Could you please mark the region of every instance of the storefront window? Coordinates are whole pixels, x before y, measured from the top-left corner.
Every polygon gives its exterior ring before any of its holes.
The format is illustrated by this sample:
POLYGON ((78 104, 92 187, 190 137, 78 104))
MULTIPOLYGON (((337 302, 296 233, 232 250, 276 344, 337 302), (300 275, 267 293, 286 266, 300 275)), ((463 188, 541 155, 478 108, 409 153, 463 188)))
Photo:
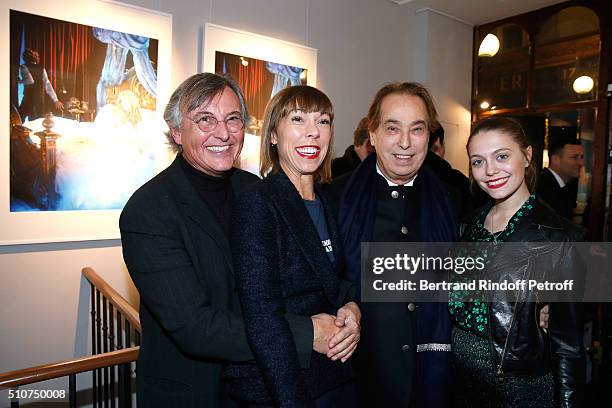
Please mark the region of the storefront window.
POLYGON ((585 7, 569 7, 558 12, 542 24, 535 38, 535 54, 533 102, 534 106, 553 105, 595 100, 598 80, 600 45, 599 20, 596 14, 591 10, 585 7))
POLYGON ((525 107, 527 99, 529 59, 529 41, 527 33, 518 25, 510 24, 501 26, 487 33, 480 33, 482 40, 480 44, 478 60, 478 83, 476 105, 475 109, 485 110, 525 107), (498 46, 498 51, 494 53, 496 46, 498 46))

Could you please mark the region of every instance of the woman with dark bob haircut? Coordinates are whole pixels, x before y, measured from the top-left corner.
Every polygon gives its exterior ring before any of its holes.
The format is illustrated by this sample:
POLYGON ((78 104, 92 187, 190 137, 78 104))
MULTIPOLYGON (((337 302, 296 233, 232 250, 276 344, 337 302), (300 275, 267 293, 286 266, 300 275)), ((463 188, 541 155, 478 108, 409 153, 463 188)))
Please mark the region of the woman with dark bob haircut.
POLYGON ((360 311, 353 299, 355 291, 350 284, 339 277, 344 264, 342 248, 334 217, 318 183, 328 181, 330 177, 330 157, 333 135, 333 106, 325 94, 311 86, 295 86, 284 89, 274 96, 266 108, 261 143, 261 173, 264 179, 254 184, 238 197, 233 210, 231 240, 237 286, 242 307, 248 340, 255 357, 255 363, 230 366, 225 372, 231 395, 246 406, 317 407, 346 406, 352 395, 348 384, 353 372, 347 361, 355 351, 360 334, 360 311), (322 339, 315 331, 313 351, 310 355, 299 355, 288 322, 283 316, 287 313, 327 320, 327 324, 336 326, 337 331, 332 339, 322 339), (329 350, 336 347, 343 349, 335 355, 329 350))
MULTIPOLYGON (((582 319, 578 304, 566 299, 542 299, 542 294, 525 286, 514 291, 497 291, 486 295, 482 292, 470 293, 467 298, 460 292, 450 293, 449 309, 453 322, 452 357, 454 402, 459 407, 579 407, 585 372, 585 359, 582 335, 582 319), (550 301, 550 315, 548 333, 541 328, 538 319, 543 302, 550 301)), ((535 195, 536 168, 534 163, 532 146, 519 123, 512 119, 500 117, 487 119, 475 126, 467 142, 471 180, 493 200, 477 211, 466 226, 463 241, 480 243, 475 251, 484 258, 484 277, 492 282, 550 279, 555 276, 560 279, 577 276, 583 268, 574 244, 584 237, 584 231, 559 216, 535 195)))

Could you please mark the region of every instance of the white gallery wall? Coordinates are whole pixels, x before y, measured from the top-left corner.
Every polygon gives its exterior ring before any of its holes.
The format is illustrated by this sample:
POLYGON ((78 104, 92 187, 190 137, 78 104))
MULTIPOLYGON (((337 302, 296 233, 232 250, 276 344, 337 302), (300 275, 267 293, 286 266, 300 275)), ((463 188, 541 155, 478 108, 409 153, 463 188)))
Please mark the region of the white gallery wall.
MULTIPOLYGON (((430 87, 436 100, 442 121, 457 127, 447 145, 447 157, 455 167, 465 170, 467 161, 460 155, 469 131, 469 106, 471 83, 471 27, 428 11, 416 13, 417 6, 409 5, 399 6, 387 1, 365 0, 132 0, 122 2, 173 14, 171 90, 183 80, 201 69, 204 25, 209 22, 305 45, 318 49, 318 87, 328 94, 334 104, 336 115, 336 143, 334 151, 339 156, 351 142, 353 127, 365 113, 376 90, 389 81, 422 81, 430 87)), ((137 297, 122 260, 120 242, 115 240, 54 244, 35 244, 0 247, 0 372, 81 356, 87 352, 89 333, 86 325, 89 309, 88 296, 79 270, 86 265, 92 266, 123 295, 137 305, 137 297)), ((9 406, 4 392, 0 392, 0 407, 9 406)))
POLYGON ((454 167, 468 175, 468 163, 465 146, 470 132, 471 120, 470 112, 472 77, 472 53, 473 25, 429 9, 421 9, 416 12, 413 34, 415 41, 413 80, 420 82, 427 86, 434 99, 440 120, 445 130, 446 153, 444 158, 454 167))

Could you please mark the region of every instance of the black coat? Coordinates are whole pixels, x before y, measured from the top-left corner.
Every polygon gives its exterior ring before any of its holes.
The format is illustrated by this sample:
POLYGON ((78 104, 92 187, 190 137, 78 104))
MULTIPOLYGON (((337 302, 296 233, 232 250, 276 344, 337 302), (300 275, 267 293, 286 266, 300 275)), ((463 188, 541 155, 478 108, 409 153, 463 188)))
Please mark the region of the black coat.
MULTIPOLYGON (((141 298, 140 315, 143 333, 138 365, 138 405, 145 407, 217 407, 227 405, 221 375, 223 364, 232 361, 246 361, 253 358, 246 336, 235 285, 229 242, 218 221, 187 179, 177 158, 172 165, 135 192, 126 205, 121 215, 120 222, 124 259, 141 298)), ((301 316, 288 316, 292 329, 296 332, 299 352, 309 355, 312 347, 312 324, 309 318, 301 316)), ((230 177, 234 191, 238 192, 258 178, 237 168, 230 177)))
MULTIPOLYGON (((445 305, 433 303, 420 305, 406 302, 362 302, 362 331, 361 340, 355 356, 358 401, 360 407, 408 407, 415 402, 417 407, 446 407, 446 383, 448 379, 448 361, 450 345, 450 319, 445 305), (416 352, 419 347, 426 347, 434 344, 441 345, 443 350, 416 352)), ((457 239, 459 226, 454 215, 459 198, 428 168, 423 167, 414 183, 405 196, 401 193, 393 195, 392 191, 400 192, 401 188, 390 188, 384 178, 376 173, 376 157, 373 153, 351 174, 344 175, 333 181, 329 190, 340 213, 340 221, 344 242, 355 240, 363 242, 408 242, 412 240, 449 242, 457 239), (343 206, 347 214, 352 210, 355 217, 342 217, 343 206)), ((361 252, 350 254, 351 243, 346 245, 348 271, 361 269, 361 252)), ((361 272, 349 279, 360 281, 361 272)))
POLYGON ((577 184, 577 180, 573 180, 569 182, 563 187, 560 186, 554 176, 549 169, 544 169, 540 174, 537 185, 537 192, 540 198, 556 211, 559 215, 571 221, 574 208, 576 207, 577 184))
POLYGON ((475 189, 474 193, 471 192, 469 178, 464 175, 461 171, 455 169, 443 158, 428 150, 424 165, 433 170, 440 180, 445 183, 446 187, 451 193, 455 199, 461 220, 470 214, 474 209, 479 207, 487 201, 489 197, 479 188, 475 189))
POLYGON ((337 309, 352 299, 349 292, 351 285, 340 279, 339 271, 343 266, 343 254, 335 220, 321 191, 316 192, 323 205, 328 230, 336 261, 331 263, 299 193, 284 173, 272 175, 248 188, 236 201, 232 221, 231 243, 234 256, 237 285, 243 310, 248 339, 256 358, 257 364, 233 364, 226 372, 232 395, 241 400, 260 403, 274 404, 281 407, 310 406, 313 398, 349 379, 352 374, 350 363, 334 362, 324 355, 314 352, 310 356, 308 369, 300 370, 299 359, 289 327, 284 316, 287 312, 299 315, 310 316, 320 313, 336 314, 337 309))
POLYGON ((347 173, 354 171, 358 167, 361 162, 361 160, 355 151, 355 145, 350 145, 345 151, 343 155, 332 160, 331 167, 332 165, 332 177, 335 178, 347 173))

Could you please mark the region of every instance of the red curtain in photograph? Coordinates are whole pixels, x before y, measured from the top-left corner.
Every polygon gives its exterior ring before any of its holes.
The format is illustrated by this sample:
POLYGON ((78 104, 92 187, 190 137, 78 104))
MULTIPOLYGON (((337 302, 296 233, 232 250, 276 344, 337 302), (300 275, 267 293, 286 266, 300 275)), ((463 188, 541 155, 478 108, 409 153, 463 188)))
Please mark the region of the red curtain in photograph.
MULTIPOLYGON (((89 101, 91 106, 95 106, 96 88, 104 59, 105 46, 101 46, 102 54, 101 59, 94 55, 98 45, 96 40, 93 36, 91 27, 25 13, 16 13, 15 17, 20 20, 25 40, 25 48, 32 48, 39 52, 41 65, 46 69, 49 79, 61 101, 66 102, 72 95, 83 101, 89 101)), ((16 39, 11 38, 11 47, 15 45, 16 39)))
POLYGON ((262 120, 266 105, 270 98, 274 77, 266 68, 266 61, 249 58, 244 58, 248 65, 243 65, 240 57, 235 55, 222 53, 217 53, 215 65, 215 71, 218 73, 226 73, 238 83, 244 94, 250 115, 258 119, 262 120))
POLYGON ((257 59, 246 59, 250 63, 246 66, 238 64, 237 80, 243 91, 247 100, 254 100, 258 95, 266 79, 267 70, 266 69, 265 62, 257 59))

